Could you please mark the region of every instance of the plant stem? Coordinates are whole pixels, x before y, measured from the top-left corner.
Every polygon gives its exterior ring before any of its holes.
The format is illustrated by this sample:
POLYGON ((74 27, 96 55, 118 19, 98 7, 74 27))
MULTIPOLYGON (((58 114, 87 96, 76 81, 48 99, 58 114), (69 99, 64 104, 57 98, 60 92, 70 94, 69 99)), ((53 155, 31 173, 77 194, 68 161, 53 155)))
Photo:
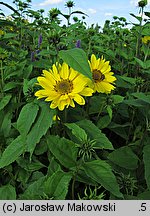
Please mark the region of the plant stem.
POLYGON ((76 174, 73 178, 72 185, 72 200, 74 200, 74 192, 75 186, 76 174))
POLYGON ((1 91, 3 95, 4 80, 4 75, 3 71, 2 60, 0 60, 0 64, 1 78, 1 86, 2 88, 1 91))

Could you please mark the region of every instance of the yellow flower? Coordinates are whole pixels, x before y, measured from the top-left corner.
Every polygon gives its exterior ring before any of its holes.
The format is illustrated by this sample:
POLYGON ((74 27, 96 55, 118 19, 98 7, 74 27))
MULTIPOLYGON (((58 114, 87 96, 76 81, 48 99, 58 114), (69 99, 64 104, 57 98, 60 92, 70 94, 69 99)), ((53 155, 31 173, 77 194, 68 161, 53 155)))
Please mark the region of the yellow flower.
POLYGON ((68 106, 75 107, 75 105, 74 101, 78 103, 80 105, 84 105, 85 103, 85 99, 81 96, 91 96, 93 92, 92 88, 87 87, 88 80, 89 79, 84 76, 68 66, 66 63, 61 64, 63 65, 57 63, 52 66, 52 70, 46 71, 48 70, 43 70, 43 76, 38 77, 37 80, 39 84, 44 89, 40 90, 39 90, 34 94, 39 98, 37 99, 46 98, 45 101, 52 101, 50 105, 50 108, 55 109, 57 106, 59 110, 64 110, 65 106, 66 108, 70 107, 68 106))
POLYGON ((0 36, 5 34, 5 32, 4 31, 0 29, 0 36))
POLYGON ((145 45, 146 44, 150 41, 150 36, 145 36, 143 38, 142 36, 142 41, 145 45))
POLYGON ((96 56, 93 54, 92 53, 91 60, 90 62, 89 60, 89 64, 91 69, 93 81, 89 81, 89 85, 94 89, 94 92, 104 93, 108 94, 109 93, 113 90, 116 88, 112 85, 116 79, 113 75, 115 73, 111 72, 111 66, 109 65, 109 61, 106 61, 103 57, 96 59, 96 56))
POLYGON ((53 117, 53 121, 57 121, 56 120, 60 121, 60 117, 58 115, 54 115, 53 117))

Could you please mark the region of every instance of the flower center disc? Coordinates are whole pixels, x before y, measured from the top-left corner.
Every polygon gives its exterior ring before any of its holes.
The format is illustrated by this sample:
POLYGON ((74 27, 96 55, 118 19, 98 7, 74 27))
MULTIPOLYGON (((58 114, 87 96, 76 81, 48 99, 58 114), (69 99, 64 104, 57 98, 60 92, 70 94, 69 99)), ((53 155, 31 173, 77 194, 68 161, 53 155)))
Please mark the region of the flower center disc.
POLYGON ((94 70, 93 73, 93 75, 92 76, 94 81, 97 82, 103 81, 105 79, 105 75, 103 74, 98 70, 94 70))
POLYGON ((66 94, 71 92, 73 88, 73 85, 71 81, 67 80, 61 80, 63 81, 59 81, 55 87, 55 90, 60 93, 62 94, 66 94))

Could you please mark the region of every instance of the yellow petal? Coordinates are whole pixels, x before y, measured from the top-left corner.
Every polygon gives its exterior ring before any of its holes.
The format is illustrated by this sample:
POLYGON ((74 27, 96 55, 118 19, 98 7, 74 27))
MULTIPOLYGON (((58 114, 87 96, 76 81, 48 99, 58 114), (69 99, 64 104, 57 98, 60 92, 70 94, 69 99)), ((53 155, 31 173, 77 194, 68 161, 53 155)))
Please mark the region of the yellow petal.
POLYGON ((61 96, 56 92, 54 91, 50 91, 48 94, 47 99, 46 97, 45 101, 50 101, 55 100, 61 96))
POLYGON ((114 76, 112 76, 108 73, 109 74, 105 74, 105 80, 106 82, 110 82, 110 83, 115 81, 116 79, 116 77, 114 76))
POLYGON ((93 53, 91 56, 91 65, 93 70, 97 68, 99 61, 97 60, 95 55, 93 53))
POLYGON ((53 74, 46 70, 43 70, 43 73, 46 79, 49 80, 52 85, 55 85, 56 83, 56 82, 53 75, 51 75, 53 74))
POLYGON ((87 80, 88 79, 84 78, 84 76, 80 75, 76 77, 73 81, 73 88, 72 92, 74 93, 78 93, 82 91, 87 84, 87 80))
POLYGON ((60 74, 61 78, 66 79, 68 79, 69 75, 69 68, 67 64, 65 63, 64 62, 61 68, 60 74))
POLYGON ((62 111, 62 109, 63 111, 66 105, 67 105, 66 100, 61 100, 63 101, 60 101, 58 105, 58 109, 62 111))
POLYGON ((46 97, 47 97, 47 91, 45 90, 40 90, 36 92, 35 91, 35 96, 39 98, 37 99, 40 99, 46 97))
POLYGON ((71 68, 70 67, 70 71, 69 80, 72 81, 80 74, 78 72, 71 68))
POLYGON ((84 88, 80 93, 81 95, 86 96, 92 96, 93 91, 94 93, 93 89, 92 89, 88 87, 84 88))
POLYGON ((50 105, 50 107, 51 109, 55 109, 58 105, 58 100, 53 100, 50 105))
POLYGON ((74 108, 75 106, 74 102, 71 98, 70 100, 70 106, 74 108))
MULTIPOLYGON (((60 74, 59 76, 58 70, 55 64, 53 64, 52 68, 54 77, 56 81, 60 81, 61 79, 60 78, 60 74)), ((59 65, 57 65, 58 67, 59 69, 59 65)))
POLYGON ((49 83, 51 82, 44 77, 38 77, 37 80, 39 82, 39 86, 40 85, 45 89, 52 89, 50 90, 54 89, 54 87, 52 83, 49 83))
POLYGON ((85 101, 83 97, 78 94, 76 94, 74 98, 75 101, 80 105, 84 105, 85 103, 85 101))
POLYGON ((101 82, 101 87, 102 85, 105 90, 105 93, 110 93, 111 91, 115 89, 115 87, 109 83, 105 82, 101 82))

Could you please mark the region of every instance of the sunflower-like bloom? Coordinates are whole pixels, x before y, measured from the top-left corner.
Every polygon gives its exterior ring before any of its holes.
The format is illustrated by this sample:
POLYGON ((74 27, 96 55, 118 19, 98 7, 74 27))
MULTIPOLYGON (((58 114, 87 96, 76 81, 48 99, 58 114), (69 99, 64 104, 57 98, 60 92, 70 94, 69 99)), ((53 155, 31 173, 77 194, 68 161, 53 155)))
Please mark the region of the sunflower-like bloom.
POLYGON ((93 87, 94 92, 104 93, 108 94, 109 93, 113 90, 116 88, 112 85, 116 79, 113 75, 115 73, 111 72, 111 66, 109 65, 109 61, 106 61, 103 57, 96 59, 96 56, 93 54, 92 53, 91 60, 90 62, 89 60, 89 64, 91 69, 93 81, 89 81, 89 84, 92 89, 93 87))
POLYGON ((142 41, 144 44, 148 44, 146 43, 150 42, 150 36, 146 36, 142 37, 142 41))
POLYGON ((38 97, 38 99, 45 98, 46 98, 45 101, 51 101, 50 108, 55 109, 57 106, 59 110, 64 110, 65 106, 67 109, 69 106, 74 107, 75 107, 75 105, 74 101, 78 103, 80 105, 84 105, 85 103, 85 99, 81 96, 91 96, 93 92, 93 89, 92 89, 87 86, 88 80, 88 78, 87 78, 73 69, 69 67, 66 63, 60 64, 55 63, 52 67, 52 70, 46 71, 48 70, 43 70, 43 76, 38 77, 37 79, 38 83, 43 89, 37 91, 34 95, 38 97))

